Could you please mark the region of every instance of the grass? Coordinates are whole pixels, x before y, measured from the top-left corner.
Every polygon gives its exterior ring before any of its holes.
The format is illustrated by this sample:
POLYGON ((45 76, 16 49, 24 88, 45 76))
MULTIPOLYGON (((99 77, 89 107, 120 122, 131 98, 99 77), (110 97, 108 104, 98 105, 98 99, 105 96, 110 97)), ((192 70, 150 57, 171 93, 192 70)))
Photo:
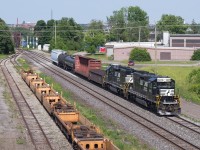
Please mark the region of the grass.
POLYGON ((108 56, 107 58, 106 54, 98 53, 96 54, 90 54, 86 56, 88 57, 100 60, 108 60, 108 56))
POLYGON ((3 59, 8 57, 10 55, 0 54, 0 59, 3 59))
MULTIPOLYGON (((9 109, 12 113, 12 117, 11 115, 12 118, 17 118, 18 116, 17 108, 16 107, 14 103, 11 98, 12 98, 11 93, 9 93, 6 89, 3 91, 3 95, 5 102, 9 108, 9 109)), ((6 83, 4 86, 7 88, 7 87, 6 83)))
POLYGON ((29 64, 25 61, 25 59, 20 58, 17 60, 21 65, 19 68, 17 65, 17 68, 18 70, 22 68, 25 70, 29 70, 30 68, 29 64))
POLYGON ((19 136, 16 140, 16 143, 19 144, 25 144, 26 142, 24 138, 20 137, 19 136))
POLYGON ((175 80, 176 84, 176 93, 177 93, 183 98, 189 101, 191 101, 195 103, 200 104, 200 99, 198 95, 196 93, 192 92, 189 90, 190 84, 187 79, 189 74, 193 69, 197 69, 199 67, 187 67, 167 66, 159 66, 155 67, 144 67, 140 69, 156 73, 162 75, 166 75, 170 77, 175 80))
POLYGON ((25 129, 22 125, 17 125, 16 129, 17 128, 22 134, 25 129))
MULTIPOLYGON (((198 61, 156 61, 158 62, 152 61, 147 61, 141 62, 135 61, 135 64, 194 64, 200 62, 198 61)), ((120 62, 124 63, 122 64, 128 64, 128 60, 124 60, 120 62)))

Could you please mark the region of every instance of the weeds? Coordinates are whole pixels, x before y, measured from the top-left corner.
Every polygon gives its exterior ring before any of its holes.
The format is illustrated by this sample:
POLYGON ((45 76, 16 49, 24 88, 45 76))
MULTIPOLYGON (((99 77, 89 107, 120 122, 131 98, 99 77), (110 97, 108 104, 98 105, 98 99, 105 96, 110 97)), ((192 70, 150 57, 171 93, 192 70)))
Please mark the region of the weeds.
POLYGON ((25 144, 26 142, 26 140, 24 138, 20 137, 19 136, 16 140, 16 143, 19 144, 25 144))

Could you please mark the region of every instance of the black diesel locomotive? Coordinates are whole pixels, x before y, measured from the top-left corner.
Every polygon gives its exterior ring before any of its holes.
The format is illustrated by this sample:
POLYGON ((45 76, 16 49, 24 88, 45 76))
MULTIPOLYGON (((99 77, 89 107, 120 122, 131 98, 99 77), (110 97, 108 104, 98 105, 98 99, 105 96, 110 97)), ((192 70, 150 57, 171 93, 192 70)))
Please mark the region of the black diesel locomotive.
POLYGON ((66 54, 58 54, 58 66, 59 66, 65 69, 71 69, 74 73, 80 74, 79 68, 82 71, 89 71, 89 73, 82 73, 81 75, 85 74, 85 77, 94 82, 101 85, 105 88, 110 90, 124 97, 130 101, 139 103, 151 109, 156 111, 160 115, 177 115, 181 113, 180 100, 179 96, 175 95, 175 81, 167 76, 161 76, 151 73, 144 71, 136 70, 129 67, 118 65, 112 64, 108 66, 106 70, 98 69, 94 69, 94 64, 91 63, 92 58, 88 58, 80 56, 73 57, 66 54), (78 59, 80 60, 79 63, 75 63, 78 59))
POLYGON ((161 115, 175 115, 180 114, 181 110, 180 105, 180 101, 179 97, 175 94, 175 81, 172 79, 166 76, 161 76, 151 73, 145 71, 141 71, 135 70, 131 68, 118 65, 111 65, 107 68, 104 82, 104 86, 110 89, 111 90, 116 92, 125 97, 131 101, 135 101, 153 110, 156 110, 157 113, 161 115))

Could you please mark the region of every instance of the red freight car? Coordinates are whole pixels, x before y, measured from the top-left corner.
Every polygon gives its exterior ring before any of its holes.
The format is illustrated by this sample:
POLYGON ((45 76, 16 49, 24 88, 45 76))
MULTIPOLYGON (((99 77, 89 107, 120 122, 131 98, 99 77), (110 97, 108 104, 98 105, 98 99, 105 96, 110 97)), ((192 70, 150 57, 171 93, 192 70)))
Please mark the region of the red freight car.
POLYGON ((75 57, 75 73, 85 76, 87 79, 89 76, 89 72, 92 70, 97 70, 101 69, 101 60, 98 60, 91 58, 86 57, 78 55, 76 56, 75 57))

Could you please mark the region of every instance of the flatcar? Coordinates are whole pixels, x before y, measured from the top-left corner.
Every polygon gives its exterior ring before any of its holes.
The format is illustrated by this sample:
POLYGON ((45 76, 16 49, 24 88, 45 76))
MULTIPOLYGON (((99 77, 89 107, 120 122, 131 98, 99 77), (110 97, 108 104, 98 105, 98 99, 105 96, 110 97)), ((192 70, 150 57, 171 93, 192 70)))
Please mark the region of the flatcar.
POLYGON ((98 128, 96 127, 88 120, 83 116, 80 113, 75 107, 75 106, 66 101, 65 99, 42 79, 36 74, 33 73, 33 71, 23 71, 22 69, 21 75, 23 79, 31 89, 44 107, 50 115, 54 118, 55 122, 60 128, 67 138, 72 144, 73 148, 76 150, 119 150, 111 141, 106 138, 100 133, 98 128))

